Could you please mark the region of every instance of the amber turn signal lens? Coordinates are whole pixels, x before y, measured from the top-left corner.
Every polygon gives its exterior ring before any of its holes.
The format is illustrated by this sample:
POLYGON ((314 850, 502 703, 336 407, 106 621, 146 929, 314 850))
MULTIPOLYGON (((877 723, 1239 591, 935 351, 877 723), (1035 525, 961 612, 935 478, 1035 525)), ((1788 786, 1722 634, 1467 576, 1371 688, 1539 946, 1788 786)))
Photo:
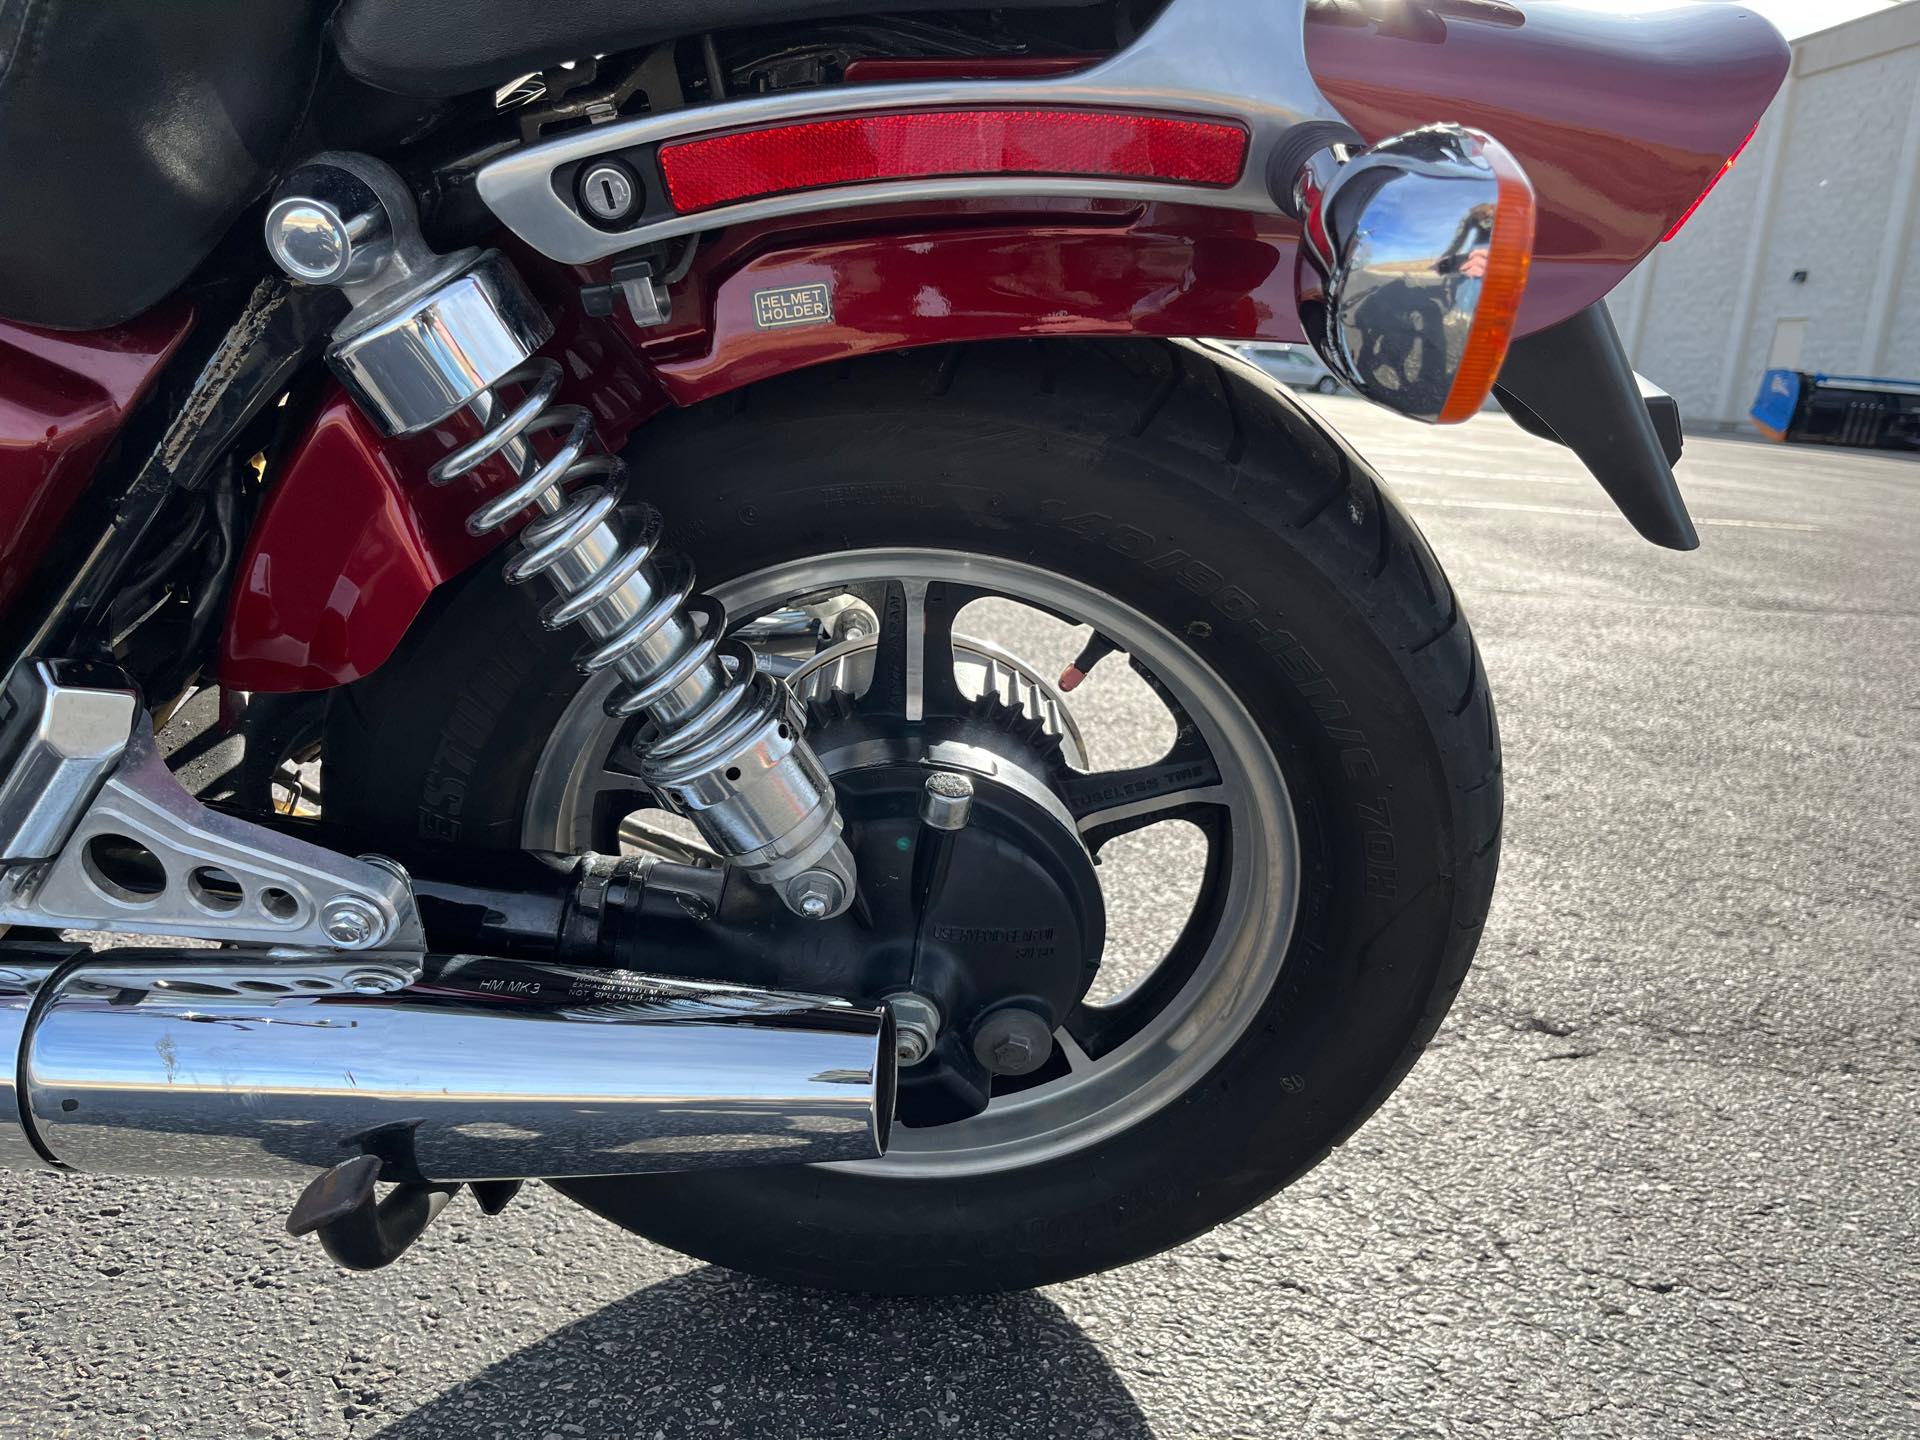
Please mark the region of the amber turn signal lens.
POLYGON ((1497 187, 1492 230, 1485 247, 1484 274, 1453 383, 1437 421, 1441 424, 1460 423, 1472 417, 1485 405, 1504 363, 1528 280, 1535 240, 1536 206, 1533 187, 1512 153, 1485 135, 1472 131, 1480 156, 1491 168, 1497 187))

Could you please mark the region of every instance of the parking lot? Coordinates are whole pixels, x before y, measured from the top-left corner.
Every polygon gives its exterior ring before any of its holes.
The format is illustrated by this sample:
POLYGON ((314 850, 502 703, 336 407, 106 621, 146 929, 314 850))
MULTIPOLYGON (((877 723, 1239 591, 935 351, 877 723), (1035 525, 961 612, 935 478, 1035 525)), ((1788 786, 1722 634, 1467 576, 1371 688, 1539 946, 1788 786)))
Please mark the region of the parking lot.
POLYGON ((5 1301, 0 1327, 0 1436, 596 1437, 763 1436, 1105 1437, 1482 1436, 1887 1436, 1920 1434, 1920 923, 1915 857, 1920 851, 1920 460, 1695 438, 1680 471, 1704 544, 1684 557, 1642 543, 1570 456, 1492 416, 1441 435, 1348 400, 1315 398, 1406 499, 1467 601, 1501 711, 1509 811, 1501 885, 1475 972, 1433 1049, 1377 1118, 1303 1183, 1230 1226, 1133 1268, 1023 1296, 888 1303, 798 1292, 737 1277, 644 1245, 536 1187, 496 1221, 462 1201, 394 1268, 354 1277, 282 1232, 290 1187, 100 1181, 37 1175, 0 1179, 5 1301))

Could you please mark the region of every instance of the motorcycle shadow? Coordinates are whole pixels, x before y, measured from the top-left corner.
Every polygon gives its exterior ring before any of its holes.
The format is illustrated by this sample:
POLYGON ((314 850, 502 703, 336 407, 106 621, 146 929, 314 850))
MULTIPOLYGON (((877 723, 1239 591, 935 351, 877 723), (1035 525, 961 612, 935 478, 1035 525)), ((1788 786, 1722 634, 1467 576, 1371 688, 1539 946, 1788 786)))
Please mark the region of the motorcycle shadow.
POLYGON ((714 1434, 760 1437, 911 1436, 955 1440, 1056 1435, 1081 1440, 1151 1440, 1152 1432, 1121 1377, 1083 1331, 1052 1301, 1037 1293, 927 1300, 892 1300, 798 1290, 707 1266, 638 1291, 508 1357, 380 1431, 375 1440, 445 1440, 448 1436, 581 1437, 592 1440, 652 1440, 714 1434))

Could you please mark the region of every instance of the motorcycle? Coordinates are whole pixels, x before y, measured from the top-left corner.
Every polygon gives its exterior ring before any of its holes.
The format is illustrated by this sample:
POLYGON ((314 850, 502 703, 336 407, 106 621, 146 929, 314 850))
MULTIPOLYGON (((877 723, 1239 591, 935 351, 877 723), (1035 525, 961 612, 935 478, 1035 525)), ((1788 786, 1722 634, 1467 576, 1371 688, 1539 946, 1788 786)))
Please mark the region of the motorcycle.
POLYGON ((414 4, 399 0, 0 5, 0 619, 6 643, 0 778, 0 1166, 301 1181, 287 1224, 357 1269, 394 1261, 463 1187, 490 1214, 534 1177, 636 1234, 706 1260, 803 1284, 914 1294, 1032 1286, 1127 1263, 1202 1233, 1271 1196, 1352 1134, 1411 1068, 1463 981, 1490 904, 1503 812, 1495 710, 1461 603, 1415 525, 1331 422, 1239 356, 1233 342, 1309 343, 1355 395, 1430 424, 1461 423, 1490 402, 1578 455, 1647 540, 1691 549, 1676 409, 1627 365, 1603 297, 1704 198, 1782 83, 1789 52, 1769 24, 1731 4, 1596 5, 1495 0, 895 0, 881 16, 835 0, 414 4), (1141 913, 1170 933, 1145 957, 1113 938, 1141 913))

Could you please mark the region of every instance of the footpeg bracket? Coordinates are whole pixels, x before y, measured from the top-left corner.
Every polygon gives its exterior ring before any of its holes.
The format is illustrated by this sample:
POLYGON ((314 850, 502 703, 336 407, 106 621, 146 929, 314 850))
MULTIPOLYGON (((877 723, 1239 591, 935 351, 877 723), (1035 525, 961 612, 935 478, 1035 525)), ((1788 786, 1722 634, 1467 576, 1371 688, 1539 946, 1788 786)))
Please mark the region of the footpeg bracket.
POLYGON ((119 764, 78 819, 57 856, 45 864, 15 865, 0 875, 0 923, 211 939, 234 943, 328 950, 421 952, 425 940, 409 882, 401 869, 376 858, 354 859, 204 806, 185 791, 158 752, 150 723, 139 715, 119 764), (117 855, 131 867, 122 872, 107 862, 117 855))

